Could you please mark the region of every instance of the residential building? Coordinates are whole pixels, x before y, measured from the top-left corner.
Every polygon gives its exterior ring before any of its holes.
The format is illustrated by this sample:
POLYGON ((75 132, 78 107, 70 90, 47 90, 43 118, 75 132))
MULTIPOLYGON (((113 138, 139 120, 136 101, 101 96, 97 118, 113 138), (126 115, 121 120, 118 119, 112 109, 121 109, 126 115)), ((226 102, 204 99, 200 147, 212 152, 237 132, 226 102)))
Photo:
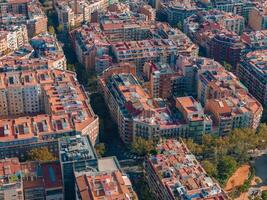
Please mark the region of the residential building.
POLYGON ((151 190, 151 194, 155 200, 162 200, 179 199, 183 200, 190 199, 230 199, 216 181, 209 177, 205 171, 192 153, 188 149, 184 143, 173 139, 164 140, 158 144, 156 148, 159 153, 155 155, 152 155, 147 158, 144 163, 145 177, 151 190))
POLYGON ((245 22, 243 17, 235 14, 217 10, 210 10, 206 11, 200 11, 184 20, 184 32, 188 34, 196 32, 202 25, 205 22, 217 23, 229 31, 234 32, 238 34, 242 33, 245 27, 245 22))
POLYGON ((54 200, 63 200, 63 188, 61 172, 60 164, 56 161, 48 162, 30 161, 24 162, 19 162, 19 159, 14 157, 15 158, 7 158, 0 160, 1 182, 0 198, 4 200, 54 200))
POLYGON ((264 30, 260 31, 256 31, 246 32, 242 34, 241 38, 243 42, 246 46, 246 50, 249 51, 254 50, 267 49, 267 30, 264 30))
POLYGON ((95 152, 94 148, 88 136, 81 136, 77 135, 77 136, 61 138, 59 141, 59 157, 62 171, 62 175, 64 187, 64 199, 71 200, 75 199, 75 178, 74 173, 75 171, 79 172, 88 169, 93 169, 97 167, 97 156, 95 152))
POLYGON ((21 166, 21 171, 23 175, 23 184, 24 200, 37 200, 35 199, 44 200, 64 200, 62 176, 61 172, 60 163, 56 161, 41 163, 37 161, 29 161, 20 164, 21 166))
POLYGON ((138 199, 132 187, 132 185, 127 175, 122 171, 116 158, 114 157, 105 157, 107 158, 102 158, 98 160, 98 169, 91 169, 79 172, 75 172, 76 186, 76 199, 81 200, 86 200, 90 199, 94 200, 107 199, 123 199, 136 200, 138 199))
POLYGON ((91 22, 91 16, 94 12, 98 12, 102 10, 106 10, 108 6, 112 4, 117 1, 103 0, 66 0, 68 1, 60 0, 54 0, 54 5, 59 21, 59 23, 63 25, 63 30, 68 31, 66 30, 70 30, 74 27, 76 27, 79 25, 83 22, 91 22))
POLYGON ((190 137, 200 140, 201 140, 203 134, 208 133, 212 133, 212 121, 210 117, 210 116, 204 114, 204 110, 200 102, 199 102, 192 97, 190 96, 186 96, 188 97, 180 97, 176 98, 176 108, 181 112, 189 127, 190 137))
MULTIPOLYGON (((177 60, 176 71, 179 71, 183 77, 183 81, 181 82, 183 85, 182 87, 178 87, 182 90, 179 96, 190 96, 197 97, 198 93, 197 84, 198 86, 199 75, 206 71, 214 71, 222 67, 219 63, 211 59, 203 57, 193 57, 179 56, 177 60)), ((198 99, 202 104, 202 100, 198 98, 198 99)))
POLYGON ((252 95, 256 98, 265 106, 267 105, 267 92, 266 86, 267 86, 265 69, 267 65, 267 50, 257 50, 255 51, 249 52, 243 55, 240 64, 238 65, 237 72, 238 76, 243 84, 247 87, 252 95))
POLYGON ((184 137, 188 135, 187 126, 182 120, 178 119, 163 101, 159 99, 153 99, 147 94, 134 76, 128 73, 124 73, 120 74, 113 74, 107 79, 101 78, 100 83, 101 87, 104 92, 105 100, 111 113, 111 115, 118 126, 120 136, 125 143, 131 143, 135 137, 141 137, 148 139, 158 140, 162 137, 177 137, 182 136, 184 137))
POLYGON ((240 61, 241 52, 245 47, 239 36, 235 36, 233 33, 229 32, 219 32, 221 33, 215 35, 210 42, 209 48, 209 52, 208 56, 221 63, 225 62, 233 66, 234 71, 235 70, 237 65, 240 61))
POLYGON ((73 72, 47 69, 37 69, 29 71, 13 71, 0 74, 0 110, 1 115, 0 126, 0 147, 1 151, 0 158, 11 157, 16 157, 25 158, 26 154, 33 148, 45 146, 49 148, 54 155, 57 155, 58 149, 57 141, 59 137, 74 135, 89 135, 90 139, 93 144, 97 142, 99 129, 98 118, 92 110, 88 102, 88 98, 82 86, 79 85, 73 72))
POLYGON ((163 63, 157 63, 155 64, 151 62, 147 62, 146 64, 145 62, 143 69, 143 73, 145 78, 148 83, 148 87, 149 93, 153 98, 161 98, 165 99, 169 98, 173 96, 178 96, 179 91, 183 89, 184 85, 182 84, 183 80, 183 79, 182 75, 178 72, 176 71, 167 64, 163 63))
POLYGON ((6 28, 0 28, 1 46, 1 53, 0 51, 1 56, 5 55, 13 51, 18 49, 24 45, 28 43, 28 38, 27 27, 24 25, 19 26, 13 25, 11 25, 6 28))
POLYGON ((34 49, 34 57, 41 58, 39 59, 47 60, 50 64, 51 68, 64 70, 66 69, 67 61, 61 46, 57 40, 55 36, 48 33, 39 34, 39 35, 34 37, 29 41, 34 49))
POLYGON ((0 198, 4 200, 24 200, 23 191, 22 173, 19 160, 16 158, 6 158, 2 160, 0 160, 0 181, 1 179, 0 188, 0 198))
POLYGON ((267 29, 267 3, 264 1, 261 2, 263 3, 258 3, 257 6, 256 6, 250 11, 249 16, 249 26, 254 30, 262 30, 267 29))
POLYGON ((2 57, 0 60, 0 71, 3 72, 27 70, 46 69, 48 69, 53 68, 47 60, 42 60, 38 58, 30 58, 33 53, 33 50, 31 46, 27 46, 30 48, 24 48, 24 47, 18 50, 7 56, 2 57))
POLYGON ((185 30, 190 38, 196 43, 200 46, 201 52, 207 56, 207 57, 212 58, 221 63, 227 63, 232 65, 234 70, 236 69, 236 66, 240 61, 241 52, 245 47, 244 43, 241 41, 241 37, 236 34, 236 33, 229 31, 221 25, 219 23, 210 21, 202 22, 192 22, 194 23, 189 22, 189 26, 185 26, 185 30))
MULTIPOLYGON (((198 100, 204 108, 204 114, 210 116, 211 122, 207 123, 208 125, 204 132, 210 132, 214 134, 225 135, 236 128, 244 128, 249 127, 254 129, 258 127, 263 110, 261 105, 248 91, 241 83, 235 75, 227 71, 217 62, 213 60, 199 57, 197 58, 191 58, 180 56, 177 62, 178 71, 181 71, 182 76, 184 76, 184 94, 196 96, 198 100)), ((186 102, 192 102, 192 100, 190 101, 186 99, 186 102)), ((191 136, 194 132, 192 129, 191 136)))
POLYGON ((213 8, 219 10, 224 11, 229 13, 233 13, 244 17, 246 21, 247 22, 248 22, 250 10, 251 11, 255 5, 254 1, 244 0, 237 0, 233 1, 229 0, 212 0, 207 2, 211 2, 213 8))
POLYGON ((155 11, 152 7, 148 5, 145 5, 141 7, 140 6, 139 11, 140 13, 145 15, 146 17, 147 15, 147 20, 151 21, 155 21, 156 16, 156 12, 155 11))
POLYGON ((166 20, 170 25, 175 26, 182 27, 184 20, 188 17, 194 14, 202 9, 197 6, 194 0, 187 0, 185 1, 164 1, 160 3, 160 8, 159 12, 165 17, 161 17, 162 19, 166 18, 166 20))
POLYGON ((16 25, 26 25, 29 38, 30 38, 36 35, 47 31, 47 18, 45 14, 39 1, 33 0, 22 0, 18 1, 5 1, 0 3, 0 8, 1 12, 0 19, 1 24, 6 26, 10 26, 11 24, 16 25))
POLYGON ((213 120, 215 126, 218 130, 213 131, 220 135, 225 135, 230 133, 233 129, 238 128, 247 128, 249 127, 255 129, 258 127, 262 114, 263 109, 261 104, 252 96, 248 93, 247 88, 244 87, 237 78, 237 77, 230 72, 226 71, 223 67, 215 71, 206 71, 199 76, 198 89, 198 99, 202 102, 205 107, 205 111, 210 114, 213 120))
POLYGON ((142 71, 143 63, 150 61, 168 63, 175 66, 175 61, 178 54, 187 55, 198 55, 198 47, 189 40, 189 38, 177 29, 171 28, 168 24, 156 22, 138 21, 131 17, 129 22, 125 20, 123 15, 116 15, 117 19, 109 15, 103 18, 103 22, 96 24, 84 25, 72 32, 72 38, 76 54, 79 62, 84 64, 88 70, 96 67, 96 71, 100 73, 111 65, 113 61, 118 62, 130 62, 136 65, 138 71, 142 71), (115 59, 112 60, 112 55, 115 59))

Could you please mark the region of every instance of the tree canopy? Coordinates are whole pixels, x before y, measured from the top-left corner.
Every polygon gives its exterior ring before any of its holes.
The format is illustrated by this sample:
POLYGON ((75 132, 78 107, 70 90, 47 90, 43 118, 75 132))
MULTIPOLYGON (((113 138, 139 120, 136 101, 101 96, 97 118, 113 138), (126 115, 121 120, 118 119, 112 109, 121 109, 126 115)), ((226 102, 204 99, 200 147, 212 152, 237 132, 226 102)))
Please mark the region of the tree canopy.
POLYGON ((35 148, 31 150, 28 154, 28 159, 31 160, 36 161, 34 160, 41 161, 51 161, 56 160, 56 157, 54 157, 47 147, 42 147, 38 148, 35 148))
POLYGON ((53 35, 55 34, 55 30, 53 26, 49 26, 48 28, 48 32, 53 35))
POLYGON ((132 152, 142 156, 146 155, 152 151, 153 149, 154 151, 154 144, 152 140, 147 140, 140 137, 135 137, 131 147, 132 152))
POLYGON ((233 173, 238 166, 248 162, 251 156, 251 154, 255 149, 261 150, 267 148, 267 126, 261 123, 257 130, 247 128, 241 129, 235 129, 227 136, 222 137, 208 134, 203 135, 201 143, 196 143, 191 139, 186 140, 187 145, 191 152, 196 155, 209 175, 215 177, 223 185, 226 181, 233 173))
POLYGON ((267 200, 267 190, 263 191, 262 192, 262 198, 263 200, 267 200))
POLYGON ((105 148, 105 144, 104 143, 100 143, 96 145, 95 150, 96 148, 96 152, 99 156, 103 156, 105 153, 106 149, 105 148))

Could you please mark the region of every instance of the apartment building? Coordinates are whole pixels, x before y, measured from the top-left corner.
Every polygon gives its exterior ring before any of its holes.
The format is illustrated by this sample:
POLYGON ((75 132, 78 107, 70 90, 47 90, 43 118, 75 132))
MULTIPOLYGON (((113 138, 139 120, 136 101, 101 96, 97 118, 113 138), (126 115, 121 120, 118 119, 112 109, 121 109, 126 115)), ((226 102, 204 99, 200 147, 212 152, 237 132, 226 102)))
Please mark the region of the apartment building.
POLYGON ((236 33, 240 35, 243 31, 245 27, 245 21, 244 17, 237 15, 235 15, 231 13, 225 13, 223 16, 223 18, 219 20, 219 23, 228 30, 236 33))
POLYGON ((8 55, 2 56, 0 59, 1 66, 0 67, 2 71, 18 71, 22 70, 43 69, 58 69, 62 70, 66 69, 66 59, 63 51, 61 46, 58 42, 55 36, 47 33, 42 33, 30 39, 30 43, 24 43, 17 49, 9 52, 8 55))
POLYGON ((198 140, 201 140, 203 134, 208 133, 212 133, 213 129, 212 124, 213 126, 213 123, 211 117, 205 114, 204 115, 204 110, 201 104, 201 103, 196 100, 191 96, 188 96, 184 97, 180 97, 176 98, 176 108, 180 111, 182 115, 189 127, 190 137, 194 138, 198 140))
POLYGON ((20 162, 19 159, 14 157, 15 158, 7 158, 0 160, 1 176, 1 184, 0 186, 1 190, 0 194, 0 198, 4 200, 37 200, 35 199, 44 200, 63 200, 63 188, 61 173, 60 164, 56 161, 40 163, 39 161, 34 161, 20 162))
POLYGON ((111 5, 109 5, 107 10, 112 13, 120 13, 131 12, 129 4, 126 4, 121 2, 117 2, 111 5))
POLYGON ((183 78, 183 79, 182 83, 181 81, 182 87, 177 87, 181 89, 180 97, 181 96, 192 96, 197 97, 198 91, 197 87, 199 78, 199 75, 206 71, 212 71, 217 70, 217 69, 222 67, 220 64, 212 59, 207 58, 203 57, 193 57, 179 56, 177 60, 176 70, 179 71, 183 78))
POLYGON ((75 187, 75 178, 74 171, 78 172, 83 171, 87 169, 93 169, 97 168, 98 163, 97 162, 97 156, 95 152, 94 148, 88 136, 83 136, 77 135, 77 136, 61 138, 59 141, 59 158, 61 166, 62 171, 62 175, 64 187, 64 199, 71 200, 75 199, 76 194, 74 189, 75 187))
POLYGON ((104 199, 120 199, 139 200, 133 189, 130 181, 127 175, 120 169, 119 163, 115 157, 106 157, 98 160, 98 165, 97 169, 90 169, 78 172, 75 172, 76 198, 78 200, 88 200, 89 197, 93 200, 104 199))
POLYGON ((228 63, 232 65, 234 70, 235 70, 237 65, 240 61, 241 52, 245 47, 239 36, 237 36, 231 32, 220 32, 214 36, 210 42, 209 47, 209 52, 208 56, 221 63, 225 63, 224 62, 228 63))
POLYGON ((24 200, 23 191, 22 173, 21 170, 19 160, 16 158, 4 158, 6 159, 0 160, 0 181, 1 179, 0 188, 0 198, 4 200, 24 200))
POLYGON ((191 0, 186 0, 188 1, 164 1, 160 3, 160 7, 159 14, 160 12, 162 16, 160 16, 161 18, 166 20, 170 25, 175 26, 179 26, 183 25, 184 20, 188 17, 194 14, 202 9, 197 6, 195 2, 191 0))
POLYGON ((24 25, 17 26, 15 25, 11 25, 6 28, 0 28, 1 46, 1 53, 0 51, 1 56, 6 55, 6 54, 18 49, 24 45, 28 43, 28 38, 27 27, 24 25))
POLYGON ((265 68, 267 65, 267 50, 257 50, 244 54, 240 63, 238 66, 237 71, 238 76, 242 82, 249 90, 252 95, 265 106, 267 105, 266 87, 265 68))
POLYGON ((7 33, 1 33, 0 36, 0 52, 1 56, 7 54, 8 53, 7 40, 7 33))
POLYGON ((155 155, 152 155, 147 158, 144 163, 145 177, 151 190, 151 194, 155 200, 162 200, 179 199, 183 200, 190 199, 230 199, 216 181, 207 175, 205 171, 192 153, 188 149, 184 143, 173 139, 167 139, 158 144, 156 148, 159 153, 155 155))
MULTIPOLYGON (((61 1, 53 1, 54 3, 55 11, 56 9, 58 19, 60 23, 61 24, 63 25, 63 29, 65 30, 69 30, 70 28, 75 26, 75 14, 73 9, 69 6, 67 2, 61 1)), ((74 1, 73 2, 74 4, 74 1)))
POLYGON ((258 30, 262 30, 267 29, 267 3, 263 1, 261 2, 260 2, 250 11, 249 16, 249 25, 252 29, 257 31, 258 30))
POLYGON ((2 1, 0 4, 1 16, 2 16, 8 13, 25 14, 28 12, 28 5, 29 1, 28 0, 12 1, 8 0, 6 1, 2 1))
POLYGON ((148 86, 149 94, 154 98, 161 98, 165 99, 169 98, 173 96, 178 96, 179 91, 183 90, 184 85, 182 84, 183 82, 183 76, 177 71, 176 71, 172 68, 166 63, 156 63, 148 62, 144 64, 143 71, 145 82, 148 82, 148 86))
POLYGON ((37 36, 36 36, 31 39, 30 42, 34 50, 34 57, 39 58, 43 60, 47 60, 52 69, 57 69, 64 70, 66 69, 67 61, 61 46, 57 40, 55 36, 48 33, 44 33, 37 36))
POLYGON ((83 88, 78 83, 73 72, 47 69, 40 70, 35 70, 30 71, 10 72, 0 74, 0 82, 1 94, 0 98, 1 112, 0 128, 1 142, 1 153, 0 157, 17 157, 24 158, 29 150, 35 147, 47 146, 56 156, 58 150, 57 139, 64 136, 73 135, 89 135, 93 145, 98 139, 98 118, 92 110, 88 102, 88 98, 83 88))
POLYGON ((58 161, 56 161, 41 163, 37 161, 27 161, 29 162, 20 163, 21 167, 21 171, 23 175, 23 186, 24 200, 34 200, 37 198, 40 200, 63 200, 63 185, 60 164, 58 161))
POLYGON ((241 38, 243 42, 246 46, 246 50, 251 51, 255 50, 266 49, 267 47, 267 30, 262 30, 260 31, 256 31, 246 32, 242 34, 241 38))
POLYGON ((135 137, 142 137, 146 139, 152 139, 157 141, 161 138, 165 138, 190 137, 197 140, 201 138, 202 134, 212 132, 212 122, 210 117, 204 114, 204 110, 198 102, 191 97, 179 98, 175 101, 179 102, 170 107, 166 105, 165 101, 157 97, 153 97, 146 92, 133 75, 128 73, 124 69, 124 73, 116 74, 112 73, 113 69, 111 68, 111 72, 105 71, 100 80, 100 85, 103 91, 105 99, 111 113, 112 117, 118 125, 121 138, 126 143, 131 143, 135 137), (194 106, 196 113, 190 113, 194 106), (104 74, 108 72, 108 76, 104 74), (198 117, 191 117, 196 115, 198 117))
POLYGON ((162 137, 172 137, 187 136, 187 125, 182 123, 182 121, 175 117, 170 109, 159 99, 153 99, 147 94, 134 76, 128 73, 123 73, 121 74, 113 74, 107 79, 101 78, 100 83, 101 87, 104 92, 105 100, 113 118, 118 125, 120 136, 125 143, 131 143, 135 137, 141 137, 148 139, 158 140, 162 137))
POLYGON ((108 6, 112 4, 117 1, 99 0, 66 0, 68 1, 60 0, 54 0, 54 6, 58 16, 59 22, 61 24, 62 24, 65 31, 70 30, 74 27, 79 25, 83 22, 91 22, 91 16, 94 12, 104 10, 106 10, 108 6))
POLYGON ((12 1, 9 1, 1 2, 0 7, 1 12, 0 19, 2 25, 8 26, 12 24, 15 25, 22 25, 22 24, 27 26, 27 31, 30 38, 36 35, 47 31, 47 18, 44 12, 43 11, 39 1, 33 0, 16 0, 12 1))
POLYGON ((169 39, 151 39, 149 40, 122 42, 111 43, 112 47, 112 51, 113 51, 117 62, 131 62, 131 61, 136 65, 138 70, 141 71, 141 69, 145 62, 151 61, 156 63, 157 62, 168 63, 173 66, 175 63, 178 52, 178 49, 173 41, 169 39))
POLYGON ((217 23, 228 30, 229 31, 234 32, 238 34, 242 33, 245 27, 245 21, 243 17, 239 15, 222 11, 216 10, 210 10, 208 11, 200 11, 184 20, 184 26, 183 26, 185 33, 190 34, 191 34, 197 31, 204 22, 208 22, 217 23))
POLYGON ((229 0, 212 0, 210 1, 213 8, 219 10, 224 11, 229 13, 233 13, 241 16, 244 17, 246 22, 248 22, 249 18, 249 14, 255 5, 254 1, 244 0, 246 1, 241 0, 237 0, 233 1, 229 0))
POLYGON ((20 49, 9 55, 1 58, 0 61, 0 67, 1 71, 9 72, 10 71, 30 70, 41 69, 48 69, 53 67, 45 60, 41 60, 38 58, 30 58, 33 52, 33 49, 31 48, 26 48, 24 49, 20 49))
POLYGON ((185 29, 188 35, 193 41, 199 45, 202 51, 207 57, 212 58, 221 63, 228 63, 232 65, 234 69, 235 69, 240 60, 241 53, 245 46, 243 42, 241 41, 241 37, 236 34, 236 33, 229 31, 217 22, 210 21, 200 22, 194 22, 190 25, 191 22, 189 20, 189 25, 185 29))
POLYGON ((96 71, 100 72, 111 65, 111 60, 114 62, 130 62, 136 65, 138 71, 142 71, 143 63, 150 61, 168 63, 175 66, 175 61, 178 54, 187 55, 198 55, 198 48, 195 44, 191 42, 189 38, 177 29, 171 28, 168 24, 156 22, 141 21, 137 21, 133 18, 129 16, 130 21, 122 15, 117 15, 117 19, 109 15, 103 18, 103 22, 96 24, 85 25, 82 27, 75 30, 72 34, 72 38, 77 56, 79 61, 85 65, 87 69, 94 68, 96 65, 96 71), (113 56, 116 59, 112 59, 113 56))
POLYGON ((261 104, 252 96, 248 93, 247 88, 244 87, 237 78, 237 77, 230 72, 226 71, 223 67, 215 71, 206 71, 199 76, 198 89, 198 97, 205 107, 205 111, 211 115, 215 126, 219 130, 216 130, 217 134, 221 135, 225 135, 229 133, 236 128, 245 128, 250 127, 254 129, 258 127, 261 117, 263 109, 261 104))
POLYGON ((156 13, 154 9, 149 5, 145 5, 139 8, 139 13, 144 14, 147 18, 148 21, 155 21, 156 17, 156 13))
POLYGON ((137 70, 141 71, 143 66, 146 62, 163 63, 167 63, 174 67, 176 61, 177 55, 182 55, 193 56, 198 54, 198 47, 187 38, 182 32, 177 29, 174 29, 164 23, 164 26, 159 25, 155 32, 160 36, 156 37, 153 32, 153 38, 144 40, 137 41, 115 42, 111 43, 113 53, 115 56, 117 62, 131 62, 135 64, 137 68, 137 70), (160 39, 153 39, 158 38, 160 39))

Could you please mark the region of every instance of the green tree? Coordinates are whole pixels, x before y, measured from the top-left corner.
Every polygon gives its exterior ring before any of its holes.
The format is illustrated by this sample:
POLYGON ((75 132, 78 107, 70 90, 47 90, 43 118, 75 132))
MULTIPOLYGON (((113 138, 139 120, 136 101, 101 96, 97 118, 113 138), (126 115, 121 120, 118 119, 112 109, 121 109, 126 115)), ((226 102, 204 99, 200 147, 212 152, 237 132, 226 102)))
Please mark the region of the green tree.
POLYGON ((55 30, 53 26, 49 26, 48 28, 48 32, 53 35, 55 34, 55 30))
POLYGON ((73 64, 69 64, 68 62, 67 66, 67 70, 74 71, 75 71, 75 65, 73 64))
POLYGON ((213 163, 207 160, 203 160, 205 161, 202 161, 202 165, 205 170, 209 176, 211 176, 215 177, 217 173, 217 168, 216 168, 217 166, 213 163))
POLYGON ((260 124, 256 132, 257 134, 258 141, 257 146, 257 148, 263 150, 261 149, 266 149, 267 147, 267 125, 262 123, 263 124, 260 124))
POLYGON ((199 155, 203 155, 203 146, 196 143, 191 139, 187 139, 186 141, 185 139, 185 142, 187 146, 190 150, 191 152, 197 156, 199 155))
POLYGON ((101 143, 97 144, 95 148, 97 153, 99 156, 103 156, 104 155, 106 150, 105 145, 104 143, 101 143))
POLYGON ((263 200, 267 200, 267 190, 263 191, 262 192, 262 198, 263 200))
POLYGON ((131 147, 132 152, 142 156, 146 155, 154 149, 154 144, 152 140, 147 140, 140 137, 135 137, 131 147))
POLYGON ((223 184, 224 184, 227 179, 231 176, 236 169, 237 167, 237 163, 235 159, 233 157, 229 156, 225 156, 219 160, 217 168, 218 173, 217 174, 218 181, 223 184))
POLYGON ((233 68, 229 63, 225 62, 224 61, 223 66, 227 71, 232 71, 233 69, 233 68))
POLYGON ((64 28, 62 24, 60 24, 57 26, 57 30, 60 34, 61 33, 63 32, 63 28, 64 28))
POLYGON ((34 161, 51 161, 56 160, 56 157, 54 157, 47 147, 41 147, 39 148, 35 148, 31 150, 28 154, 28 159, 34 161))

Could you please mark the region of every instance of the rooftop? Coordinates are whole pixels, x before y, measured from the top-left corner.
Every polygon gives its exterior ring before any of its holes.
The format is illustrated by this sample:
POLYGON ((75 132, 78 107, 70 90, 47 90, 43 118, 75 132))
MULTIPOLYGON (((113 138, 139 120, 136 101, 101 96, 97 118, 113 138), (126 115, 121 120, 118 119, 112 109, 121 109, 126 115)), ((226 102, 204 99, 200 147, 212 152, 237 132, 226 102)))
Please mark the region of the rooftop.
POLYGON ((190 152, 184 143, 176 140, 164 140, 162 143, 158 144, 156 148, 160 153, 149 157, 148 161, 152 166, 156 173, 158 177, 160 177, 162 183, 167 189, 173 197, 174 199, 177 198, 184 200, 189 199, 229 199, 224 192, 220 187, 218 183, 208 176, 205 171, 196 159, 194 155, 190 153, 190 152))
POLYGON ((0 76, 0 88, 5 90, 14 89, 30 88, 38 91, 41 90, 45 96, 45 102, 48 107, 44 112, 28 114, 22 113, 19 115, 12 116, 11 114, 7 115, 0 115, 0 142, 5 142, 22 139, 30 139, 37 138, 42 139, 47 138, 47 136, 51 134, 75 131, 80 132, 87 126, 96 119, 96 117, 91 108, 88 102, 88 98, 83 88, 79 84, 75 77, 75 73, 67 71, 45 69, 41 70, 24 71, 1 73, 0 76))
POLYGON ((97 158, 96 154, 88 136, 82 136, 78 135, 76 136, 64 138, 61 138, 59 142, 59 145, 60 159, 62 163, 72 162, 76 161, 89 160, 93 160, 97 158))
POLYGON ((251 68, 252 67, 259 72, 265 77, 266 77, 267 73, 267 50, 256 50, 258 51, 253 51, 246 54, 245 59, 246 62, 250 64, 251 68))
POLYGON ((130 181, 128 177, 120 172, 119 170, 114 170, 116 171, 106 172, 93 172, 90 174, 86 174, 76 177, 76 182, 79 192, 79 194, 82 200, 86 200, 90 198, 92 198, 92 200, 100 200, 104 198, 107 199, 114 200, 116 199, 121 200, 125 199, 134 200, 135 198, 135 194, 132 188, 131 182, 130 181))
POLYGON ((36 161, 31 161, 29 162, 21 163, 21 167, 23 175, 23 185, 24 189, 30 189, 42 187, 46 189, 47 190, 58 188, 58 189, 63 187, 62 176, 61 171, 61 167, 59 162, 55 161, 54 162, 40 163, 36 161))
POLYGON ((164 106, 165 107, 159 107, 155 104, 153 99, 145 91, 132 74, 115 74, 117 75, 112 75, 110 79, 107 84, 111 92, 116 98, 121 108, 124 115, 138 122, 147 123, 151 125, 158 125, 162 128, 165 128, 179 126, 180 124, 179 120, 173 116, 169 108, 164 106))
POLYGON ((19 161, 18 158, 5 158, 7 159, 0 160, 0 190, 7 190, 20 188, 21 190, 22 185, 22 181, 21 166, 19 161))

